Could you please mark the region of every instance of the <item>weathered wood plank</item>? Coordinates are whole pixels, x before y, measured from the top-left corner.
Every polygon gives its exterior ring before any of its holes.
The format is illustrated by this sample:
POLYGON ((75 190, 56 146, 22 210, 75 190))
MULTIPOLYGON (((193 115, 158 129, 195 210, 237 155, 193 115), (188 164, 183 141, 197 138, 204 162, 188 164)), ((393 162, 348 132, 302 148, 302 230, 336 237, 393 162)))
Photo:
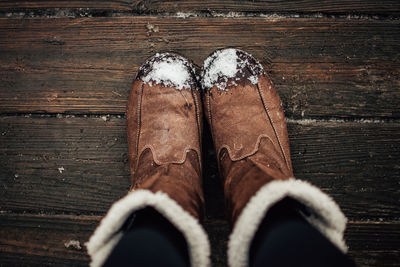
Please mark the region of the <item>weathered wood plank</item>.
POLYGON ((79 15, 86 14, 83 12, 93 12, 97 14, 101 11, 122 11, 136 13, 162 13, 167 12, 171 13, 180 12, 203 12, 207 13, 218 12, 249 12, 253 13, 274 12, 298 12, 302 13, 315 12, 320 12, 330 14, 354 13, 359 14, 390 15, 398 15, 400 12, 400 6, 398 1, 392 0, 378 1, 380 2, 370 0, 366 1, 343 0, 331 1, 320 1, 312 0, 302 1, 298 0, 294 1, 271 1, 267 0, 251 1, 237 1, 231 0, 227 1, 217 0, 196 1, 192 0, 178 1, 151 1, 147 0, 141 1, 132 0, 112 1, 94 0, 96 1, 81 1, 77 0, 69 1, 22 1, 8 0, 0 2, 0 11, 7 12, 18 12, 40 11, 40 14, 47 14, 49 10, 66 9, 77 10, 79 15))
MULTIPOLYGON (((0 187, 0 210, 23 212, 60 212, 78 214, 104 214, 111 204, 126 193, 130 185, 127 158, 127 148, 125 133, 125 118, 110 117, 106 122, 102 118, 90 117, 16 117, 0 117, 0 187)), ((347 216, 354 220, 396 220, 400 218, 400 212, 398 204, 399 192, 398 188, 400 148, 400 124, 396 123, 305 122, 301 124, 290 122, 289 130, 294 168, 296 177, 308 180, 320 187, 338 201, 347 216)), ((205 133, 206 161, 204 165, 208 216, 212 218, 224 218, 223 205, 216 163, 213 159, 215 155, 209 133, 205 133)))
MULTIPOLYGON (((17 214, 0 214, 0 252, 2 266, 27 265, 25 264, 45 266, 57 264, 57 266, 87 266, 89 259, 84 244, 89 238, 101 218, 100 216, 43 215, 17 214), (70 240, 79 241, 79 245, 67 247, 70 240)), ((360 266, 394 266, 398 263, 396 255, 398 252, 400 232, 399 222, 382 223, 376 222, 356 222, 349 222, 346 234, 346 239, 350 249, 350 254, 360 266)), ((207 220, 204 225, 212 245, 212 258, 213 266, 226 266, 226 248, 229 232, 227 223, 222 220, 207 220)))
POLYGON ((369 222, 349 222, 347 228, 345 235, 345 239, 349 248, 349 255, 354 259, 358 266, 398 266, 399 259, 400 235, 400 226, 398 221, 387 223, 369 222))
POLYGON ((41 215, 24 215, 0 214, 0 262, 2 266, 87 266, 89 259, 84 243, 88 240, 91 234, 100 219, 99 217, 77 216, 67 216, 59 215, 55 216, 41 215))
MULTIPOLYGON (((14 1, 10 1, 6 0, 0 2, 0 11, 5 12, 19 12, 40 11, 40 13, 45 15, 51 10, 55 10, 59 11, 61 9, 65 10, 66 9, 74 11, 80 10, 84 12, 97 11, 125 11, 138 12, 142 9, 139 1, 131 0, 106 1, 102 0, 83 1, 77 0, 67 1, 63 0, 59 1, 35 1, 37 0, 26 1, 18 0, 14 1)), ((71 14, 60 13, 59 15, 69 15, 71 14)))
POLYGON ((400 80, 400 21, 328 19, 285 19, 251 18, 197 18, 183 19, 167 17, 120 17, 116 18, 46 19, 0 19, 0 75, 0 113, 79 113, 124 114, 127 96, 136 71, 146 58, 159 51, 172 50, 184 54, 200 65, 207 55, 217 48, 232 46, 241 48, 251 53, 263 63, 281 95, 289 117, 369 117, 400 118, 400 108, 398 104, 400 80), (147 24, 153 24, 157 30, 148 30, 147 24))
POLYGON ((400 6, 398 2, 392 0, 379 2, 369 1, 353 1, 349 0, 331 1, 317 1, 313 0, 301 1, 272 1, 266 0, 254 1, 250 0, 244 1, 239 1, 231 0, 227 1, 217 0, 201 2, 190 0, 184 1, 142 1, 142 10, 146 10, 154 12, 174 12, 178 11, 191 12, 250 12, 254 13, 267 12, 298 12, 302 13, 315 12, 320 12, 330 14, 357 13, 391 15, 396 15, 400 13, 400 6))
POLYGON ((355 252, 349 251, 349 256, 353 258, 358 266, 374 266, 378 267, 383 266, 390 266, 397 267, 399 262, 399 253, 398 249, 394 249, 396 250, 374 251, 359 251, 355 252))
POLYGON ((1 202, 0 206, 3 211, 16 208, 20 211, 47 211, 97 213, 104 213, 110 204, 125 194, 129 188, 129 171, 127 163, 127 149, 125 129, 125 120, 116 118, 105 123, 102 119, 78 118, 63 119, 51 118, 42 119, 20 118, 13 119, 2 117, 1 122, 1 148, 2 189, 0 193, 1 202), (6 205, 6 198, 14 199, 6 205))

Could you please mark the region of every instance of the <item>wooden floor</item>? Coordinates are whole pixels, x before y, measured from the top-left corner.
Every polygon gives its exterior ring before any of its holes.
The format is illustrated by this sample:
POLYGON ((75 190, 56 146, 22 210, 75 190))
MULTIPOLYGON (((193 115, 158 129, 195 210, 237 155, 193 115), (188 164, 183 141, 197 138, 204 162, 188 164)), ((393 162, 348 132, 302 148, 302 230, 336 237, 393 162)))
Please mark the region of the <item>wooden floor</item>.
MULTIPOLYGON (((311 0, 285 1, 221 1, 135 1, 131 0, 113 1, 13 1, 0 1, 0 266, 86 266, 89 260, 84 244, 111 204, 125 194, 129 187, 129 176, 125 127, 126 122, 125 109, 131 82, 138 68, 146 58, 159 51, 174 50, 190 58, 198 65, 215 49, 229 46, 244 49, 260 60, 275 84, 284 102, 288 124, 295 175, 313 183, 329 194, 338 202, 349 219, 346 237, 351 255, 360 266, 399 266, 400 262, 400 38, 400 1, 311 0)), ((213 266, 226 266, 226 243, 229 232, 224 216, 221 188, 210 137, 207 130, 205 136, 205 187, 207 203, 207 218, 205 225, 212 242, 213 266)))

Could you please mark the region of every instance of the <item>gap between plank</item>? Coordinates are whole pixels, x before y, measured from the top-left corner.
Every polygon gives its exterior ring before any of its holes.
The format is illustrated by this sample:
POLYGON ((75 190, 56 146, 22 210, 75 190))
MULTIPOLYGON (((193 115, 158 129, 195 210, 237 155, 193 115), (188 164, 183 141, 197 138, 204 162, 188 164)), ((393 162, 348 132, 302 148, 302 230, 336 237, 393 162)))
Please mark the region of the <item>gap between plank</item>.
MULTIPOLYGON (((335 117, 312 117, 308 118, 306 117, 298 118, 286 117, 287 123, 293 123, 297 124, 306 125, 318 123, 363 123, 367 124, 369 123, 373 124, 386 123, 400 123, 400 119, 390 118, 383 118, 361 117, 351 117, 347 118, 335 117)), ((113 119, 126 119, 126 113, 116 114, 77 114, 55 113, 47 113, 43 114, 37 113, 4 113, 0 114, 0 118, 3 117, 15 117, 38 118, 56 118, 60 119, 69 118, 100 118, 106 121, 113 119)))
POLYGON ((52 9, 36 10, 18 9, 11 12, 4 11, 0 11, 0 18, 60 18, 105 17, 132 17, 136 16, 145 17, 153 17, 157 16, 162 17, 170 17, 182 19, 195 18, 193 17, 220 18, 263 18, 267 20, 275 21, 289 19, 338 19, 361 20, 400 20, 400 16, 386 15, 379 15, 356 13, 331 14, 327 12, 243 12, 235 12, 237 11, 223 12, 210 11, 202 12, 158 12, 147 11, 143 12, 133 11, 121 11, 99 10, 95 10, 87 8, 82 8, 78 9, 52 9))

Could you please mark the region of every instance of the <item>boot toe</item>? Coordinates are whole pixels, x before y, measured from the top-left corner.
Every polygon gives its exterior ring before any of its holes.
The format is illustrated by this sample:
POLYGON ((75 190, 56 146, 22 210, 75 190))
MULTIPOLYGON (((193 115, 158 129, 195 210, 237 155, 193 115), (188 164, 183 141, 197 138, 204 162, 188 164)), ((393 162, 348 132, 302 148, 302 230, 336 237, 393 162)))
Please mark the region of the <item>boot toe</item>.
POLYGON ((148 59, 139 69, 136 79, 139 79, 146 83, 151 85, 158 84, 168 87, 174 87, 179 90, 186 89, 197 89, 196 71, 194 65, 187 59, 175 53, 165 52, 163 53, 158 53, 154 56, 148 59))
POLYGON ((202 86, 204 90, 209 90, 215 86, 218 90, 227 90, 231 87, 237 86, 239 84, 244 85, 249 83, 253 84, 257 84, 258 80, 258 76, 264 73, 264 71, 260 63, 251 55, 241 50, 232 48, 228 48, 215 51, 205 60, 202 72, 202 86))

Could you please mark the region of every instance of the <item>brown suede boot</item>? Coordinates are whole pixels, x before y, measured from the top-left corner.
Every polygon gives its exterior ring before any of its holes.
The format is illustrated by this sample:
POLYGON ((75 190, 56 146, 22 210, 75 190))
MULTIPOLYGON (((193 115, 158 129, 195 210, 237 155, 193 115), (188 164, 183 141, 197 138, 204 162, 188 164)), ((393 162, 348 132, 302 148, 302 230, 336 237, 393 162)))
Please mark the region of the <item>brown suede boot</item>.
POLYGON ((343 251, 347 251, 343 238, 346 220, 339 208, 332 199, 310 184, 293 178, 286 122, 281 100, 271 81, 264 72, 262 66, 250 55, 242 51, 234 49, 223 49, 215 52, 208 57, 204 63, 202 77, 202 84, 205 91, 205 99, 204 103, 214 142, 223 183, 227 213, 233 229, 228 246, 228 261, 230 266, 247 266, 250 244, 259 225, 271 206, 286 197, 290 197, 298 201, 304 208, 303 213, 307 215, 307 220, 313 224, 343 251))
POLYGON ((154 208, 171 222, 184 236, 187 242, 192 266, 210 266, 209 258, 210 250, 207 236, 198 221, 202 219, 204 206, 204 200, 202 188, 201 159, 202 109, 198 85, 193 67, 188 60, 178 55, 167 53, 163 53, 155 56, 147 61, 140 69, 132 87, 128 102, 127 115, 127 132, 132 186, 129 194, 113 205, 90 240, 88 247, 88 251, 92 258, 92 266, 100 266, 105 260, 122 235, 120 229, 128 217, 137 210, 149 206, 154 208))

